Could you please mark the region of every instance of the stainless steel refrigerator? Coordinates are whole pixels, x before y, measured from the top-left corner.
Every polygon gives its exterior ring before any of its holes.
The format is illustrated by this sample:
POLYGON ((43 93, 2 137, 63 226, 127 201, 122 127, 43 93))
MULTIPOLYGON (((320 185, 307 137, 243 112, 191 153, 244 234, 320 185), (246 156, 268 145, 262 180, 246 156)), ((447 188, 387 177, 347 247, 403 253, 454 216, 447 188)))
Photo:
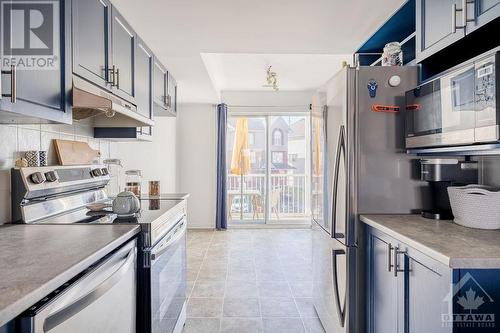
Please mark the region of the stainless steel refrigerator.
POLYGON ((313 99, 311 120, 312 136, 312 171, 311 202, 313 221, 313 296, 315 309, 327 333, 363 332, 365 328, 364 261, 363 255, 362 226, 358 220, 359 214, 392 213, 410 213, 422 207, 421 182, 411 178, 419 164, 404 152, 404 123, 405 91, 412 89, 417 84, 417 67, 365 67, 355 68, 345 67, 317 92, 313 99))

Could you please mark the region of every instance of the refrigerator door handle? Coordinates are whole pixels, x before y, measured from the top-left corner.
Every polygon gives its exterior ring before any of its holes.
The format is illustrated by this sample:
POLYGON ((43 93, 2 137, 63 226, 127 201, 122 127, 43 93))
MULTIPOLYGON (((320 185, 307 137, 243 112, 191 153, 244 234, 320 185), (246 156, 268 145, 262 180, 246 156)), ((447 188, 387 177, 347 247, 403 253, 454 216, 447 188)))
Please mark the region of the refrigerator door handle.
POLYGON ((339 168, 342 151, 343 152, 344 162, 346 157, 345 146, 345 129, 344 125, 340 126, 338 143, 337 150, 335 166, 334 182, 332 204, 332 218, 331 237, 336 239, 341 238, 345 238, 345 233, 336 233, 336 222, 337 198, 338 186, 339 168))
POLYGON ((345 327, 345 314, 346 298, 344 298, 344 302, 342 305, 341 303, 338 284, 337 265, 337 255, 344 255, 347 253, 343 250, 336 250, 332 250, 332 267, 333 283, 334 293, 336 304, 337 311, 341 327, 345 327))

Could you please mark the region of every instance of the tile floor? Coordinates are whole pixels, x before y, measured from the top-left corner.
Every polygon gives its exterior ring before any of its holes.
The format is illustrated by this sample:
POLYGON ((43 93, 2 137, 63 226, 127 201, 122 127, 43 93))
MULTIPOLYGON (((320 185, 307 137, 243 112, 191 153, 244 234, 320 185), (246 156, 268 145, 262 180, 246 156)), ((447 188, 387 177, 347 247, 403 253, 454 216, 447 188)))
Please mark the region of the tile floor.
POLYGON ((299 332, 324 333, 312 304, 311 230, 257 229, 247 230, 235 229, 227 231, 189 231, 188 236, 188 292, 187 321, 183 333, 226 333, 281 332, 292 333, 299 332))

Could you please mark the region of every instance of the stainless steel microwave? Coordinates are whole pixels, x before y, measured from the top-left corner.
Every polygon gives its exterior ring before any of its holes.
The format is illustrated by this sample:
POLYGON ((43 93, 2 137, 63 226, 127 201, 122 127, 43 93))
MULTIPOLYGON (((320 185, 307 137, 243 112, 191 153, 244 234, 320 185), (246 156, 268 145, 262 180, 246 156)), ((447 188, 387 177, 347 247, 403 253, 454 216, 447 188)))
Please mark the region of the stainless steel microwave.
POLYGON ((500 53, 498 52, 461 65, 429 81, 406 93, 406 109, 405 113, 406 125, 406 148, 415 148, 462 145, 499 141, 500 109, 496 96, 500 93, 500 76, 497 76, 496 69, 500 59, 500 53))

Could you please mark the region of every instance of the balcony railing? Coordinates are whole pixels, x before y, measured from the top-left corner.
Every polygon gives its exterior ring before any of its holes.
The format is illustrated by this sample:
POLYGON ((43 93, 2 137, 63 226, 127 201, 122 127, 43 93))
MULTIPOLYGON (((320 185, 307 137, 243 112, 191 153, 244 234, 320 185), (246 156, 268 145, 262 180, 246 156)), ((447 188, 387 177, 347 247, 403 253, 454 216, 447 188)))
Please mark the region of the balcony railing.
POLYGON ((269 181, 270 190, 267 192, 266 175, 262 174, 250 174, 246 175, 228 175, 227 182, 228 206, 230 218, 247 220, 258 219, 263 219, 267 201, 269 205, 268 213, 270 219, 276 220, 305 219, 309 216, 308 193, 309 187, 306 186, 308 177, 304 174, 270 174, 269 181))

